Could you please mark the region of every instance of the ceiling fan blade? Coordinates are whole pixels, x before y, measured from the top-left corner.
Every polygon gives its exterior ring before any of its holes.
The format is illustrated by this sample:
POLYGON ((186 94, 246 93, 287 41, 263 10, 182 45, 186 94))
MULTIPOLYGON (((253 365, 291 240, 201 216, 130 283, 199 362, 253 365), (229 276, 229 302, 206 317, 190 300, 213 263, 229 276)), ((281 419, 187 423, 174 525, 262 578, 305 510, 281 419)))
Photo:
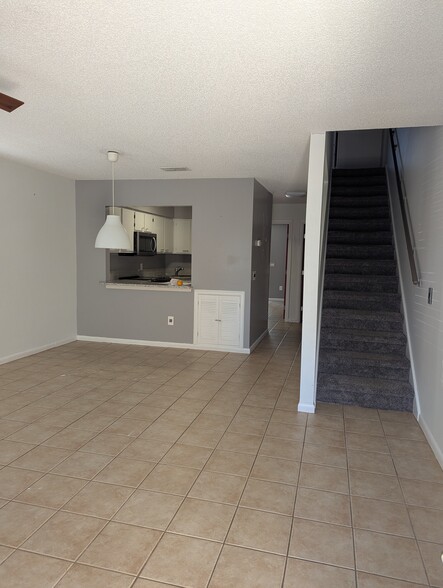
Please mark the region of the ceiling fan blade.
POLYGON ((10 112, 14 111, 17 108, 24 104, 24 102, 16 99, 7 95, 0 93, 0 109, 10 112))

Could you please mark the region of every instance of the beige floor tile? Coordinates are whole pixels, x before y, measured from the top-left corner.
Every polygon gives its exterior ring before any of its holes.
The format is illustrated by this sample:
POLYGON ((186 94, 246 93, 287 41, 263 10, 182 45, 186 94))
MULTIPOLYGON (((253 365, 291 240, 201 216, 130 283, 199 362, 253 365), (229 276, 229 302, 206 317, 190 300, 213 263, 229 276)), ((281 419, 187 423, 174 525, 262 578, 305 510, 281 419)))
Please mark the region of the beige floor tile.
POLYGON ((254 462, 255 456, 250 454, 242 453, 236 453, 228 451, 218 450, 217 448, 211 456, 204 468, 206 470, 243 476, 249 475, 252 466, 254 462))
POLYGON ((130 574, 137 574, 161 537, 160 531, 118 523, 110 522, 101 532, 83 554, 80 558, 80 563, 87 563, 99 567, 130 574))
POLYGON ((12 499, 22 492, 42 476, 40 472, 12 468, 10 467, 5 467, 0 470, 0 497, 6 499, 12 499))
POLYGON ((422 542, 419 542, 419 547, 424 563, 431 587, 443 588, 443 569, 441 555, 443 552, 443 544, 438 544, 422 542))
POLYGON ((221 549, 221 544, 185 536, 173 535, 166 532, 140 574, 144 578, 196 588, 205 588, 212 572, 221 549))
POLYGON ((107 465, 113 459, 112 456, 107 456, 99 454, 93 454, 78 452, 76 452, 69 457, 64 461, 53 469, 52 472, 57 474, 86 479, 91 479, 107 465))
POLYGON ((0 439, 7 437, 12 434, 26 426, 26 424, 21 422, 4 420, 0 419, 0 439))
POLYGON ((17 442, 6 440, 2 440, 0 443, 0 465, 7 465, 13 462, 33 449, 36 445, 25 443, 17 442))
POLYGON ((37 423, 33 423, 11 435, 6 439, 10 441, 16 441, 24 443, 39 444, 47 440, 57 433, 61 431, 61 428, 47 425, 41 425, 37 423))
POLYGON ((162 459, 162 464, 177 465, 186 467, 202 469, 212 452, 210 449, 201 447, 176 444, 169 451, 162 459))
POLYGON ((198 477, 189 493, 190 497, 217 502, 229 504, 237 504, 244 488, 247 478, 245 477, 237 476, 221 473, 208 471, 204 471, 198 477))
POLYGON ((187 494, 200 473, 200 470, 175 466, 158 464, 141 484, 139 488, 143 489, 150 490, 183 496, 187 494))
POLYGON ((349 493, 348 472, 341 468, 336 468, 306 463, 302 463, 300 472, 299 485, 303 487, 318 489, 347 494, 349 493))
POLYGON ((301 518, 346 526, 351 526, 351 517, 350 500, 348 496, 331 492, 327 492, 308 488, 299 488, 297 493, 294 516, 301 518))
POLYGON ((60 427, 66 427, 82 417, 82 413, 60 409, 54 411, 39 419, 38 423, 42 425, 46 425, 60 427))
POLYGON ((384 436, 384 431, 380 420, 373 420, 358 418, 345 418, 345 428, 347 433, 354 433, 367 435, 384 436))
POLYGON ((191 536, 199 538, 217 541, 224 541, 235 512, 235 507, 230 505, 211 502, 189 498, 186 498, 168 528, 168 531, 191 536))
POLYGON ((407 455, 419 459, 434 459, 434 455, 427 442, 405 439, 399 439, 392 437, 386 437, 388 445, 392 455, 407 455))
POLYGON ((232 451, 246 453, 254 455, 257 453, 263 439, 262 436, 226 432, 222 438, 217 448, 227 451, 232 451))
POLYGON ((104 526, 106 522, 97 518, 84 516, 71 513, 58 512, 23 544, 23 549, 29 550, 38 553, 72 560, 76 559, 95 537, 104 526))
POLYGON ((100 414, 94 414, 94 410, 92 412, 85 415, 79 419, 75 421, 70 425, 70 429, 82 429, 92 431, 98 433, 104 430, 116 420, 116 417, 112 415, 100 414))
POLYGON ((390 451, 385 438, 376 436, 352 433, 346 433, 346 445, 348 449, 355 450, 389 454, 390 451))
POLYGON ((350 568, 354 568, 354 556, 352 532, 351 528, 295 518, 293 526, 289 551, 289 556, 342 567, 350 568))
POLYGON ((296 487, 289 485, 277 483, 254 479, 249 479, 240 502, 240 506, 287 515, 292 515, 293 513, 296 491, 296 487))
POLYGON ((411 506, 408 509, 412 524, 417 540, 438 543, 443 543, 443 511, 411 506))
POLYGON ((368 574, 362 572, 358 572, 357 575, 359 588, 425 588, 425 585, 421 584, 412 583, 385 577, 368 574))
POLYGON ((354 534, 355 540, 357 570, 366 572, 419 583, 426 583, 426 576, 417 546, 416 540, 356 529, 354 534), (395 558, 391 555, 395 553, 395 558))
POLYGON ((62 508, 66 511, 109 519, 114 515, 130 496, 133 490, 125 487, 94 482, 90 482, 62 508))
POLYGON ((4 561, 12 554, 14 550, 13 549, 8 547, 0 546, 0 564, 4 561))
POLYGON ((64 448, 62 449, 78 450, 91 440, 97 434, 90 431, 69 429, 65 429, 53 436, 43 443, 46 446, 64 448))
POLYGON ((10 420, 31 423, 44 416, 51 410, 45 407, 33 406, 27 406, 7 415, 7 419, 10 420))
POLYGON ((346 468, 347 466, 347 458, 346 449, 342 448, 322 446, 318 445, 305 444, 304 445, 302 457, 302 462, 304 462, 335 467, 346 468))
POLYGON ((41 478, 32 485, 28 484, 28 488, 17 497, 18 501, 50 508, 60 508, 65 504, 88 483, 84 480, 55 475, 47 474, 41 478))
POLYGON ((84 565, 74 564, 67 573, 57 585, 57 588, 130 588, 134 577, 114 572, 99 569, 84 565))
POLYGON ((285 559, 281 556, 268 553, 262 553, 248 549, 232 546, 225 546, 216 567, 212 578, 209 584, 209 588, 225 588, 228 586, 240 586, 243 588, 280 588, 283 575, 285 559))
POLYGON ((386 436, 391 436, 401 439, 399 438, 414 440, 425 441, 424 435, 418 423, 406 423, 391 421, 382 421, 383 428, 386 436))
POLYGON ((0 585, 10 588, 46 588, 54 586, 71 565, 71 563, 50 557, 19 551, 15 551, 0 567, 0 585))
POLYGON ((181 497, 174 495, 153 492, 137 489, 114 517, 114 521, 162 530, 165 530, 177 511, 182 501, 181 497))
POLYGON ((283 410, 275 409, 272 415, 271 422, 277 422, 296 425, 301 426, 306 426, 308 419, 308 415, 305 413, 297 413, 295 414, 291 411, 287 411, 283 410))
POLYGON ((340 431, 344 431, 344 421, 341 415, 336 416, 332 414, 319 413, 317 413, 308 415, 307 422, 307 427, 317 427, 330 429, 334 429, 340 431))
POLYGON ((259 455, 256 460, 250 477, 259 479, 296 485, 298 481, 300 464, 298 462, 259 455))
POLYGON ((113 435, 106 433, 100 433, 81 448, 82 452, 96 453, 113 456, 117 455, 130 444, 130 439, 119 435, 113 435))
POLYGON ((148 425, 141 420, 129 419, 123 417, 110 424, 106 429, 106 433, 125 436, 126 437, 137 437, 146 429, 148 425))
POLYGON ((324 445, 334 447, 345 447, 345 442, 344 435, 343 431, 311 426, 312 427, 308 426, 306 431, 305 442, 314 445, 324 445))
POLYGON ((305 426, 298 426, 290 424, 278 423, 273 423, 271 422, 268 427, 266 433, 269 436, 281 438, 290 440, 295 441, 303 441, 305 434, 305 426))
POLYGON ((272 414, 272 409, 249 406, 241 406, 236 416, 260 420, 269 421, 272 414))
POLYGON ((228 429, 228 432, 233 433, 245 434, 256 435, 264 435, 267 428, 267 422, 262 420, 252 419, 248 419, 241 417, 235 417, 232 422, 228 429))
POLYGON ((362 451, 348 450, 348 464, 349 469, 353 469, 389 475, 396 475, 393 461, 390 455, 378 453, 362 451))
POLYGON ((166 423, 159 420, 155 422, 151 425, 140 435, 140 439, 155 439, 166 442, 175 443, 187 429, 188 425, 166 423))
POLYGON ((433 482, 443 484, 443 470, 435 459, 431 460, 419 459, 408 456, 394 456, 393 460, 399 477, 403 478, 433 482))
POLYGON ((443 510, 443 485, 417 480, 400 479, 400 482, 405 498, 407 504, 443 510))
POLYGON ((132 588, 174 588, 171 584, 167 584, 141 578, 138 578, 134 584, 132 588))
POLYGON ((289 558, 287 564, 283 588, 355 588, 355 574, 353 570, 350 570, 322 564, 296 559, 289 558))
POLYGON ((345 408, 341 405, 329 403, 317 402, 316 409, 316 414, 325 414, 343 417, 344 412, 343 408, 345 408))
POLYGON ((344 406, 344 416, 347 418, 358 418, 372 420, 379 420, 379 414, 377 409, 367 408, 355 406, 344 406))
POLYGON ((264 455, 271 457, 300 461, 302 453, 303 446, 301 442, 294 441, 290 441, 273 437, 265 436, 259 451, 259 455, 264 455))
POLYGON ((410 522, 407 509, 404 505, 380 500, 376 500, 353 496, 352 501, 353 525, 356 528, 364 529, 378 532, 409 537, 413 537, 414 535, 410 522))
POLYGON ((244 508, 239 508, 235 516, 227 537, 226 543, 239 546, 266 551, 286 556, 292 524, 292 517, 286 516, 244 508))
POLYGON ((193 446, 206 447, 212 449, 216 447, 220 440, 223 434, 222 432, 215 430, 202 429, 198 427, 190 426, 183 434, 180 438, 180 443, 193 446))
POLYGON ((156 465, 156 463, 137 460, 124 459, 117 457, 108 465, 95 477, 94 481, 103 482, 109 484, 114 484, 132 487, 137 487, 153 469, 156 465))
POLYGON ((389 476, 354 470, 350 470, 350 484, 351 494, 357 496, 403 503, 404 501, 400 486, 396 476, 389 476))
POLYGON ((13 547, 17 547, 23 543, 29 536, 52 516, 56 512, 53 510, 14 502, 10 502, 0 509, 0 543, 13 547))
POLYGON ((42 472, 48 472, 51 470, 65 459, 71 455, 71 451, 58 448, 40 446, 33 449, 12 463, 12 467, 25 468, 25 469, 34 470, 42 472))

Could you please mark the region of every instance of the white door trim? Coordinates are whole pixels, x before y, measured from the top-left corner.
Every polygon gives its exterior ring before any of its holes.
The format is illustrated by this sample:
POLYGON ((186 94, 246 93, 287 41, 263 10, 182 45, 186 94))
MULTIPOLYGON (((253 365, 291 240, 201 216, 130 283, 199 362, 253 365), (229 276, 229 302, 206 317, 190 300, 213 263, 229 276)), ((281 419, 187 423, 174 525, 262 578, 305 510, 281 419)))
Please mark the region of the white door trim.
POLYGON ((276 220, 272 219, 272 225, 288 225, 288 244, 287 248, 286 269, 286 273, 285 306, 285 310, 283 319, 286 321, 289 320, 291 299, 290 297, 291 289, 291 261, 292 255, 293 235, 293 223, 292 219, 282 220, 276 220))

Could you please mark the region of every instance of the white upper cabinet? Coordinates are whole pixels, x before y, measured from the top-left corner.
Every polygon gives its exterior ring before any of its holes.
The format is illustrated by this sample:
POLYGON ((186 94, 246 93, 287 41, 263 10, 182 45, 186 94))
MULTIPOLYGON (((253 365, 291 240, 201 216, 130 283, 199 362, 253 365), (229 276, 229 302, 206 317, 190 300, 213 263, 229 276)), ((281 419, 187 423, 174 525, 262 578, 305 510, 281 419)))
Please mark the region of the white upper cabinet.
POLYGON ((165 227, 164 218, 159 216, 154 216, 153 227, 151 232, 155 233, 157 236, 157 253, 166 253, 165 244, 165 227))
POLYGON ((121 217, 122 222, 123 226, 126 230, 130 239, 132 246, 128 251, 133 251, 134 232, 134 228, 135 214, 133 210, 122 208, 121 217))
POLYGON ((192 247, 191 248, 192 236, 192 219, 178 219, 173 218, 173 253, 191 253, 192 247))
POLYGON ((165 253, 173 253, 173 218, 164 218, 164 241, 165 253))
POLYGON ((145 213, 139 211, 135 211, 135 221, 134 225, 135 231, 144 231, 145 229, 145 213))

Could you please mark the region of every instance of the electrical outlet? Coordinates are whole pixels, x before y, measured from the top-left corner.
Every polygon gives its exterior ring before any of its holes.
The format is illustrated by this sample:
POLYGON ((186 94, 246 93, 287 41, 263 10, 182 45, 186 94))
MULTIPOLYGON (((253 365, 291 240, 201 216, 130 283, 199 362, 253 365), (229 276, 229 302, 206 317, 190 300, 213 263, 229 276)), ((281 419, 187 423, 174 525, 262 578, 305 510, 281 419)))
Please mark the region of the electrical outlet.
POLYGON ((283 286, 280 285, 279 287, 279 291, 283 291, 283 286))
POLYGON ((168 316, 168 326, 174 326, 174 316, 168 316))

